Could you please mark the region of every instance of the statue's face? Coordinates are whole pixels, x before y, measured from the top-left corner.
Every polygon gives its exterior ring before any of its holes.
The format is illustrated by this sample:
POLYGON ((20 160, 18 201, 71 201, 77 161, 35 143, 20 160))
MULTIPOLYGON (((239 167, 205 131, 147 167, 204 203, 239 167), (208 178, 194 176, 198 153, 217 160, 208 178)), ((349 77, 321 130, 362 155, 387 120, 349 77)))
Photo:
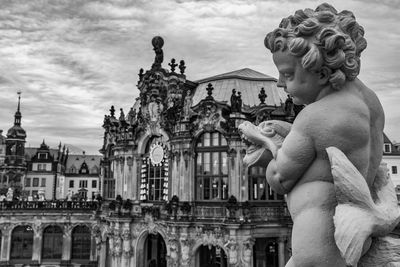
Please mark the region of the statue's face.
POLYGON ((319 74, 305 70, 301 64, 301 59, 293 56, 286 50, 285 52, 279 51, 273 53, 273 60, 279 72, 279 79, 277 85, 279 87, 283 87, 286 93, 293 97, 293 102, 298 105, 305 104, 309 104, 315 102, 318 96, 321 91, 322 87, 319 82, 319 74))

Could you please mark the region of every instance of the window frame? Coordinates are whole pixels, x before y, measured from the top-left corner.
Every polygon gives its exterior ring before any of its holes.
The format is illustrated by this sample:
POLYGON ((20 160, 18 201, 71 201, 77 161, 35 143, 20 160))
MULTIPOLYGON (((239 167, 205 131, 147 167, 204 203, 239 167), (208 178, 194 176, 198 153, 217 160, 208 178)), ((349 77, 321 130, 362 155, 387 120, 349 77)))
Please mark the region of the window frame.
POLYGON ((15 227, 12 231, 11 235, 10 254, 10 261, 18 261, 31 260, 33 255, 34 230, 31 226, 27 225, 20 225, 15 227), (29 242, 28 246, 25 246, 25 241, 29 242), (16 245, 17 241, 19 240, 20 244, 16 245), (19 237, 14 235, 19 234, 19 237), (27 247, 28 247, 28 249, 23 249, 27 247), (15 232, 18 230, 20 232, 15 232), (30 248, 30 253, 29 251, 29 246, 30 248))
POLYGON ((90 228, 85 225, 79 225, 75 227, 74 228, 71 233, 71 259, 74 260, 90 260, 91 240, 91 233, 90 228), (79 238, 80 239, 76 240, 78 236, 79 238), (79 230, 83 232, 78 232, 79 230), (85 231, 82 230, 85 229, 85 231))
POLYGON ((398 170, 397 166, 391 166, 392 172, 392 174, 398 174, 398 170))
POLYGON ((266 167, 253 166, 248 169, 248 200, 252 202, 280 202, 284 201, 284 196, 276 193, 270 187, 266 180, 266 167), (254 186, 255 184, 258 189, 255 194, 254 186), (264 189, 260 191, 260 185, 263 185, 264 189), (258 195, 256 200, 255 195, 258 195), (253 181, 256 180, 256 182, 253 181))
POLYGON ((42 256, 41 256, 43 261, 59 260, 62 258, 63 242, 63 229, 60 227, 55 225, 51 225, 46 227, 43 231, 42 238, 42 256), (48 241, 47 238, 49 238, 49 246, 46 246, 46 241, 48 241), (46 257, 48 256, 44 254, 47 253, 51 254, 51 257, 46 257), (60 255, 56 257, 55 258, 56 255, 60 255), (57 231, 54 230, 57 229, 57 231), (61 244, 61 246, 58 245, 61 244))
POLYGON ((226 139, 223 134, 217 131, 211 132, 204 132, 196 139, 195 148, 195 197, 196 201, 226 201, 229 197, 229 181, 228 154, 229 147, 226 139))

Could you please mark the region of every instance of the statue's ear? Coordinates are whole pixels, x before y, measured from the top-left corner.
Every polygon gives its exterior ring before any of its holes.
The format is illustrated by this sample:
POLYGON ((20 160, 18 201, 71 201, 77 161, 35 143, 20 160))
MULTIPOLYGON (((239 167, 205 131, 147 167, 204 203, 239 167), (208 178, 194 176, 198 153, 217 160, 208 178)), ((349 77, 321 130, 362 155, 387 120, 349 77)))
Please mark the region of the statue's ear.
POLYGON ((331 69, 325 66, 324 66, 319 70, 318 75, 319 73, 319 84, 321 85, 325 85, 329 83, 329 80, 332 72, 331 69))

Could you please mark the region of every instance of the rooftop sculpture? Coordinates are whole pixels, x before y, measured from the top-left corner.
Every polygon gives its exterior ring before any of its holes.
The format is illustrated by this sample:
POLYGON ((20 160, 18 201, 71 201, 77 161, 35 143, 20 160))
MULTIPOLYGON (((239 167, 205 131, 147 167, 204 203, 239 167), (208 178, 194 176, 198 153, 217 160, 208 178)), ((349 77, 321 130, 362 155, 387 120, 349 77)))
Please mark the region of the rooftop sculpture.
POLYGON ((278 28, 268 34, 265 39, 265 46, 272 52, 274 62, 279 72, 278 86, 283 87, 296 105, 306 105, 292 124, 281 121, 265 121, 256 126, 247 121, 239 126, 243 138, 251 142, 244 160, 246 164, 267 167, 266 176, 268 182, 275 192, 287 195, 287 204, 293 220, 292 241, 292 256, 286 267, 390 266, 400 261, 399 253, 400 241, 387 236, 400 221, 400 212, 393 186, 388 176, 386 167, 381 162, 382 156, 384 116, 382 107, 376 95, 357 78, 360 68, 360 56, 367 44, 363 36, 364 31, 350 11, 337 12, 330 4, 323 4, 314 9, 297 10, 294 15, 283 19, 278 28))

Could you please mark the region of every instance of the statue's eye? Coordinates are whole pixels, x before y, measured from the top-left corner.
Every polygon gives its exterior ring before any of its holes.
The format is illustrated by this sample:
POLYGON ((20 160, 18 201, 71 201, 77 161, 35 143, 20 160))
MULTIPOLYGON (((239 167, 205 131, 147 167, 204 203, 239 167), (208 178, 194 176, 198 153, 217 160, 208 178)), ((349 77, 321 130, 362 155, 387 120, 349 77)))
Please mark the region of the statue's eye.
POLYGON ((293 78, 291 77, 294 76, 290 73, 283 73, 283 76, 287 79, 293 78))

